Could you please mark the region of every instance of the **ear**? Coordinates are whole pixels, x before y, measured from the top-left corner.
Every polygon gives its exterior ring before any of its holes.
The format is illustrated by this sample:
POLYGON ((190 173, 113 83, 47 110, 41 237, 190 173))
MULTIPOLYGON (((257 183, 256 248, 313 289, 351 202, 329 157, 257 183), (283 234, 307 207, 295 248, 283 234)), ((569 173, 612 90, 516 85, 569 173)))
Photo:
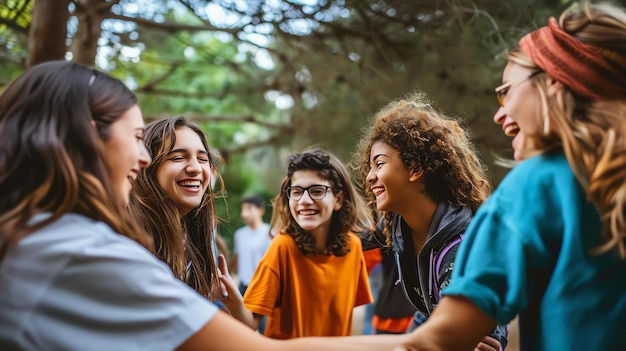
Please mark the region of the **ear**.
POLYGON ((93 128, 96 129, 97 129, 95 120, 92 119, 90 122, 93 128))
POLYGON ((413 170, 410 172, 409 179, 410 182, 415 182, 420 180, 423 175, 424 172, 422 168, 418 169, 420 170, 413 170))
POLYGON ((333 208, 333 211, 337 211, 341 209, 343 204, 344 196, 342 190, 336 197, 336 202, 333 208))
POLYGON ((546 81, 547 88, 546 92, 548 97, 549 96, 555 96, 556 94, 564 89, 564 85, 559 81, 549 76, 548 77, 546 81))

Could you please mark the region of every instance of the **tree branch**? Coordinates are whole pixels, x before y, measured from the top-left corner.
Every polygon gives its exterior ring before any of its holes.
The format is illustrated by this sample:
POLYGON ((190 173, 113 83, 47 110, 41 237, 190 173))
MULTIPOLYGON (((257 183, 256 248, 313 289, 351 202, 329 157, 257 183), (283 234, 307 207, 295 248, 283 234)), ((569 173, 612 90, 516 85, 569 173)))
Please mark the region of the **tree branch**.
POLYGON ((28 35, 29 27, 24 27, 18 24, 17 22, 13 21, 0 17, 0 25, 3 24, 7 26, 9 28, 21 34, 28 35))
MULTIPOLYGON (((223 122, 246 123, 250 123, 264 127, 268 129, 275 130, 281 133, 290 133, 294 130, 291 125, 272 123, 261 120, 251 115, 241 115, 221 116, 217 116, 197 114, 185 114, 185 117, 195 121, 202 122, 210 121, 213 122, 223 122)), ((146 119, 151 120, 157 120, 168 117, 169 116, 146 116, 146 119)))
POLYGON ((222 154, 227 156, 225 158, 230 156, 234 154, 243 153, 249 150, 264 146, 276 144, 281 138, 278 134, 268 138, 268 139, 244 144, 231 148, 227 148, 221 149, 222 154))
POLYGON ((242 28, 220 28, 208 24, 204 25, 189 25, 177 23, 158 23, 153 21, 140 18, 108 13, 106 16, 107 19, 115 19, 129 22, 133 22, 140 26, 166 31, 172 33, 180 31, 188 31, 192 32, 207 31, 225 32, 234 35, 243 30, 242 28))
POLYGON ((157 77, 136 90, 136 92, 147 93, 151 93, 157 85, 164 81, 171 76, 182 63, 181 61, 177 61, 170 64, 169 68, 164 74, 159 77, 157 77))

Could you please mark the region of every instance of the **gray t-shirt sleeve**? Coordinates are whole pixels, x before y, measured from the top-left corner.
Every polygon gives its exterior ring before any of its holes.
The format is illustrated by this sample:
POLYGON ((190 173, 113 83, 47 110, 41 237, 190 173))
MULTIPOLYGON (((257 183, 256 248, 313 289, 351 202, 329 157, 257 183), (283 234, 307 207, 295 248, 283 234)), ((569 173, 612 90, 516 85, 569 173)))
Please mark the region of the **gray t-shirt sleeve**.
POLYGON ((82 350, 172 350, 189 338, 213 317, 217 308, 186 285, 175 278, 167 266, 141 247, 125 238, 111 238, 83 248, 82 252, 72 257, 50 285, 36 305, 32 321, 32 337, 40 340, 32 340, 34 345, 56 345, 52 348, 82 350))

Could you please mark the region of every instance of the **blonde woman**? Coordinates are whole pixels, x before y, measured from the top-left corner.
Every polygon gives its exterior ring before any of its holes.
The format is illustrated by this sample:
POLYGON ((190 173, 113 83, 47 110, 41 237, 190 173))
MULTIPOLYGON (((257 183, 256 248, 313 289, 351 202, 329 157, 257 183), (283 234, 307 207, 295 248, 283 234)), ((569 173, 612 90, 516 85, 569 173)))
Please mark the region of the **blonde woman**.
POLYGON ((613 4, 586 4, 569 8, 558 19, 550 18, 547 25, 523 37, 516 48, 510 52, 501 85, 495 89, 500 106, 495 118, 510 135, 518 135, 512 142, 520 163, 514 167, 473 219, 457 257, 450 287, 443 290, 444 297, 428 321, 413 333, 411 347, 419 349, 468 350, 497 323, 507 323, 519 314, 521 349, 534 351, 553 350, 626 350, 626 335, 623 330, 626 320, 626 110, 626 10, 613 4))

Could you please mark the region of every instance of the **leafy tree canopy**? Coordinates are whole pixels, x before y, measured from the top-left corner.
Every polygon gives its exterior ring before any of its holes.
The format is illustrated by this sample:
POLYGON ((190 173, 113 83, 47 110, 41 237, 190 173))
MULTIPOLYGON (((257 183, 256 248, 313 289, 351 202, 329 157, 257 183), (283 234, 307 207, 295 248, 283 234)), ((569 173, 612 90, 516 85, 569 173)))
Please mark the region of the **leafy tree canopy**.
POLYGON ((504 62, 496 57, 512 46, 523 33, 545 24, 549 15, 557 15, 572 2, 564 0, 450 0, 446 1, 414 0, 40 0, 1 0, 0 5, 0 86, 5 85, 29 65, 51 59, 68 59, 95 66, 122 79, 137 93, 146 119, 152 120, 175 115, 186 115, 201 124, 209 135, 210 143, 219 149, 228 161, 223 173, 229 194, 229 208, 220 209, 222 217, 231 217, 233 231, 238 223, 238 198, 250 192, 274 194, 284 172, 284 155, 312 145, 322 146, 348 161, 359 134, 371 115, 389 101, 417 89, 427 92, 437 107, 460 118, 471 130, 496 183, 506 171, 494 165, 494 152, 506 157, 510 143, 490 121, 497 106, 492 91, 499 81, 504 62))

